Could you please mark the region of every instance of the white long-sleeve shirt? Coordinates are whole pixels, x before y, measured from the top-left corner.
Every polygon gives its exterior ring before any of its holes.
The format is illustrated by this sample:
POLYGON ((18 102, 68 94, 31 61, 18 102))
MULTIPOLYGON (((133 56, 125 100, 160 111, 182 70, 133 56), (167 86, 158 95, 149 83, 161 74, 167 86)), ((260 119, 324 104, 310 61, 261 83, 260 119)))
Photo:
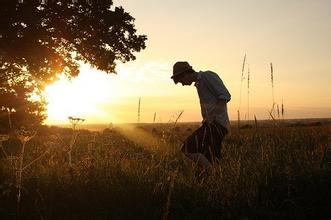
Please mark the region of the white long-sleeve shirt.
POLYGON ((229 127, 229 119, 227 109, 227 102, 231 101, 231 96, 229 92, 225 86, 223 82, 217 74, 211 71, 199 71, 197 77, 197 81, 195 84, 199 97, 202 116, 204 121, 210 121, 215 120, 219 123, 224 127, 228 129, 229 127))

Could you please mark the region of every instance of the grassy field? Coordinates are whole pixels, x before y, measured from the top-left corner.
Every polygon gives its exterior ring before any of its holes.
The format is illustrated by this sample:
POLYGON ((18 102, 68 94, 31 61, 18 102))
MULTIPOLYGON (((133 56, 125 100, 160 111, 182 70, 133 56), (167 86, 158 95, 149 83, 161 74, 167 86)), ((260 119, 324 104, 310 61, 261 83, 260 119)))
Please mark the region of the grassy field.
POLYGON ((199 125, 195 124, 148 124, 137 127, 130 125, 117 126, 98 132, 78 130, 76 141, 72 142, 73 130, 69 128, 43 128, 25 145, 23 165, 28 165, 30 161, 37 160, 22 171, 21 200, 18 209, 17 200, 18 158, 22 144, 17 140, 12 138, 3 142, 4 152, 0 151, 0 219, 14 219, 18 217, 25 219, 219 219, 235 218, 246 219, 266 218, 270 219, 285 218, 295 218, 330 219, 331 196, 330 191, 330 125, 316 124, 309 126, 286 126, 243 129, 239 131, 235 129, 225 138, 222 150, 222 160, 219 166, 215 167, 215 173, 202 183, 195 178, 198 168, 182 155, 179 149, 182 141, 199 125), (68 149, 72 143, 72 167, 68 162, 68 149))

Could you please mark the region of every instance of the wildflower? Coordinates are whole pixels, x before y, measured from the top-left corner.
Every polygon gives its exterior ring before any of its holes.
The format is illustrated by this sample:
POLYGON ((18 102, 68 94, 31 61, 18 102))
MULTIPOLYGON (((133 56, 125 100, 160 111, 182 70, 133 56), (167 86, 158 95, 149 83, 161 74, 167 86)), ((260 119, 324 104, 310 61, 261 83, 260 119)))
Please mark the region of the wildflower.
POLYGON ((82 118, 77 118, 70 116, 68 118, 70 122, 73 126, 75 126, 84 122, 86 120, 82 118))
POLYGON ((16 131, 17 138, 19 139, 22 144, 24 144, 28 142, 30 140, 36 135, 36 131, 31 131, 27 130, 23 127, 18 131, 16 131))

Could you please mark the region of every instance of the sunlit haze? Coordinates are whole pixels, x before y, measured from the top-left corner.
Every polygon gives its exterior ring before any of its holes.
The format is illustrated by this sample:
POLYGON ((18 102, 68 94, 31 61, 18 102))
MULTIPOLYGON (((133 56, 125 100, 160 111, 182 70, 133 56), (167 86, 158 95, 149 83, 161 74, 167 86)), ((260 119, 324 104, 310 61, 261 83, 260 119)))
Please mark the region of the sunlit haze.
MULTIPOLYGON (((279 104, 284 103, 286 118, 302 118, 331 117, 331 88, 329 84, 331 80, 331 15, 329 11, 331 7, 331 1, 321 0, 312 1, 308 0, 272 1, 253 0, 249 1, 220 1, 216 0, 196 1, 183 0, 179 1, 143 0, 139 1, 129 0, 116 0, 114 5, 120 5, 136 19, 135 23, 139 34, 146 34, 148 38, 146 50, 136 54, 137 60, 124 64, 118 63, 117 74, 108 74, 92 69, 87 65, 82 65, 80 75, 70 81, 63 77, 45 89, 48 104, 47 108, 48 118, 46 123, 51 124, 67 123, 68 116, 84 117, 87 123, 114 123, 137 122, 138 101, 141 96, 141 122, 152 122, 156 113, 156 122, 169 122, 179 111, 184 110, 181 121, 201 121, 199 102, 195 86, 186 87, 174 84, 170 78, 174 62, 181 60, 188 60, 195 70, 211 70, 216 72, 222 79, 232 95, 232 99, 229 103, 230 120, 236 120, 239 104, 241 71, 244 54, 247 54, 245 75, 247 75, 247 67, 250 66, 250 118, 267 119, 269 110, 272 104, 272 94, 270 78, 270 61, 274 66, 274 86, 275 102, 279 104)), ((247 76, 243 82, 240 110, 244 119, 248 109, 247 88, 247 76)))

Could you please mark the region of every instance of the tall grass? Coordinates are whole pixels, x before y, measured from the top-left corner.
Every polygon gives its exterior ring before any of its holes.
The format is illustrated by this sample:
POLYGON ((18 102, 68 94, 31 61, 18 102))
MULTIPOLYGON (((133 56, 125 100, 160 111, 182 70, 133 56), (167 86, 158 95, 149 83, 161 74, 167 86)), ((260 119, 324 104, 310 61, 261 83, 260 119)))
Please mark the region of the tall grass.
MULTIPOLYGON (((121 218, 168 219, 183 219, 200 218, 211 219, 234 218, 244 219, 261 218, 324 218, 328 215, 330 204, 326 193, 330 184, 327 174, 327 163, 323 160, 329 139, 329 128, 325 126, 317 127, 305 127, 259 128, 258 133, 254 130, 246 130, 229 134, 224 141, 222 152, 222 159, 214 174, 201 184, 195 180, 195 168, 180 152, 180 143, 191 131, 185 129, 184 124, 176 124, 180 127, 175 138, 179 141, 173 143, 174 150, 164 152, 163 148, 171 147, 169 138, 164 145, 158 134, 149 133, 146 126, 145 131, 157 139, 159 136, 159 142, 154 143, 147 141, 144 145, 132 138, 128 138, 116 127, 111 131, 96 133, 81 131, 77 139, 72 167, 73 177, 68 172, 68 164, 62 162, 66 154, 61 147, 62 143, 56 139, 52 152, 26 171, 26 175, 22 176, 24 180, 24 195, 21 200, 22 216, 32 219, 117 219, 121 218), (91 140, 94 140, 89 153, 95 160, 93 167, 86 167, 83 162, 91 140), (148 144, 159 145, 159 149, 151 147, 148 144)), ((43 145, 50 137, 48 131, 31 139, 26 145, 26 160, 31 161, 43 152, 43 145)), ((8 191, 10 185, 0 184, 0 215, 6 220, 14 211, 11 201, 11 195, 8 191)), ((0 183, 6 182, 8 178, 4 164, 5 160, 0 159, 0 183)), ((66 143, 71 137, 71 130, 62 130, 60 134, 66 143)), ((173 124, 163 124, 167 127, 173 127, 173 124)))

